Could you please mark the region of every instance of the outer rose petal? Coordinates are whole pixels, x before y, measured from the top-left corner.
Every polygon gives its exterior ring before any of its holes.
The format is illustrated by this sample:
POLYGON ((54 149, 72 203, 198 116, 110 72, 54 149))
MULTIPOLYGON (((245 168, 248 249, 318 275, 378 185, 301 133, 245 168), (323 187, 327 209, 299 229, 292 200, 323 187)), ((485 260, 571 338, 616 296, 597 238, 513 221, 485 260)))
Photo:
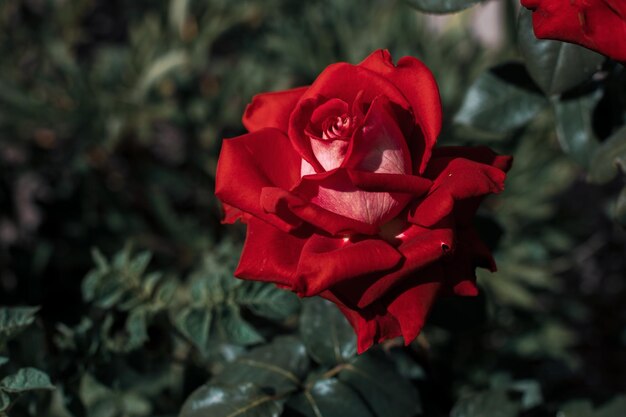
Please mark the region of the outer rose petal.
POLYGON ((474 296, 478 294, 478 289, 475 284, 476 279, 475 268, 480 267, 487 269, 493 272, 497 269, 489 249, 480 238, 473 226, 457 229, 457 244, 454 251, 450 255, 443 263, 444 273, 445 278, 443 290, 445 294, 451 294, 463 296, 474 296))
POLYGON ((340 298, 335 295, 333 290, 323 292, 322 296, 337 304, 352 326, 357 334, 357 345, 359 353, 363 353, 375 343, 379 343, 402 335, 407 346, 418 335, 425 321, 427 315, 441 287, 441 277, 440 268, 436 265, 423 272, 431 278, 416 284, 408 281, 387 297, 381 298, 375 303, 364 309, 354 309, 343 303, 340 298))
POLYGON ((275 92, 258 94, 254 96, 251 102, 246 108, 242 121, 244 125, 249 132, 253 132, 265 128, 277 128, 287 133, 289 118, 291 113, 299 99, 309 87, 300 87, 293 89, 275 92))
POLYGON ((333 293, 345 304, 354 308, 367 308, 394 291, 398 286, 402 286, 406 282, 411 282, 415 285, 425 283, 425 280, 433 279, 433 275, 426 277, 419 272, 424 268, 438 261, 448 253, 454 246, 454 229, 447 227, 429 230, 415 225, 405 231, 401 243, 396 249, 402 254, 404 261, 399 267, 383 276, 379 274, 372 274, 366 277, 341 283, 332 288, 333 293))
POLYGON ((495 167, 463 158, 443 157, 433 157, 425 174, 429 178, 433 179, 434 183, 431 191, 422 201, 418 202, 411 212, 409 218, 414 223, 426 226, 432 226, 450 214, 454 208, 456 201, 468 199, 502 191, 504 186, 505 172, 495 167))
POLYGON ((533 25, 536 36, 540 38, 555 39, 568 42, 576 43, 620 61, 626 61, 626 6, 622 0, 522 0, 522 5, 533 10, 533 25))
POLYGON ((406 345, 410 344, 418 335, 424 324, 427 316, 440 290, 442 273, 439 265, 435 265, 421 273, 426 276, 432 275, 430 279, 426 279, 424 283, 415 285, 410 282, 404 284, 405 288, 399 288, 397 294, 390 303, 387 309, 390 314, 394 316, 400 325, 405 344, 406 345))
POLYGON ((349 307, 344 304, 330 291, 325 291, 321 296, 331 301, 337 305, 353 327, 357 336, 357 350, 359 354, 364 352, 371 347, 374 343, 400 336, 401 332, 400 326, 396 319, 383 308, 377 311, 373 309, 369 311, 356 310, 349 307))
POLYGON ((249 216, 248 214, 234 207, 227 204, 222 204, 224 215, 223 220, 222 218, 222 223, 233 224, 240 219, 243 223, 247 223, 249 216))
POLYGON ((283 232, 263 221, 252 217, 248 222, 247 235, 239 264, 235 272, 235 276, 245 279, 272 282, 284 287, 292 289, 294 282, 295 272, 302 249, 306 241, 306 236, 297 236, 293 234, 283 232))
POLYGON ((372 101, 377 97, 382 95, 403 108, 408 109, 410 104, 398 88, 383 76, 361 66, 344 63, 338 63, 329 66, 321 73, 310 87, 303 95, 301 100, 312 98, 317 96, 340 99, 347 103, 353 103, 356 97, 361 94, 361 100, 366 103, 372 101))
POLYGON ((218 163, 216 177, 216 195, 225 204, 264 220, 286 231, 299 226, 300 221, 292 219, 282 219, 275 214, 266 212, 261 205, 261 195, 263 188, 274 187, 289 189, 299 180, 300 164, 300 157, 293 151, 287 138, 284 133, 276 129, 264 129, 259 131, 231 139, 224 140, 218 163))
POLYGON ((369 69, 383 76, 393 83, 400 90, 410 103, 416 121, 423 136, 416 139, 425 143, 408 143, 414 150, 413 155, 421 157, 414 169, 422 174, 430 157, 431 150, 434 146, 441 129, 442 113, 439 91, 433 75, 429 69, 420 61, 412 57, 405 57, 399 60, 397 67, 393 64, 391 56, 387 50, 378 50, 366 58, 359 66, 369 69))
POLYGON ((341 282, 370 274, 382 274, 395 267, 403 260, 401 254, 386 242, 380 239, 367 239, 353 242, 346 238, 332 238, 314 234, 305 244, 300 257, 297 272, 297 291, 300 296, 311 296, 316 295, 341 282))

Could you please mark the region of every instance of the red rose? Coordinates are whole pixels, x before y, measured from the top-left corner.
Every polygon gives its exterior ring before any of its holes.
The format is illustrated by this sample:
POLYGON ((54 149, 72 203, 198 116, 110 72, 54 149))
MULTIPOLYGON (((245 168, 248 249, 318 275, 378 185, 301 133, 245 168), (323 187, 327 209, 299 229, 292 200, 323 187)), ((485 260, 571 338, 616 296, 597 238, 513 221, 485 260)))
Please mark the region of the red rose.
POLYGON ((620 61, 626 61, 626 2, 622 0, 520 0, 523 6, 533 11, 533 25, 536 36, 540 38, 554 39, 579 44, 620 61))
POLYGON ((445 147, 433 149, 441 126, 441 108, 437 85, 430 71, 419 60, 407 56, 394 65, 388 51, 376 51, 357 66, 339 62, 326 68, 311 86, 254 96, 242 120, 250 133, 224 141, 217 166, 216 195, 223 202, 227 224, 241 218, 248 226, 245 245, 235 274, 238 278, 273 282, 302 296, 319 295, 337 303, 358 334, 358 348, 361 353, 377 342, 402 335, 407 343, 416 337, 437 294, 476 295, 474 268, 478 266, 494 269, 494 261, 471 224, 482 195, 501 191, 511 157, 498 156, 486 148, 445 147))

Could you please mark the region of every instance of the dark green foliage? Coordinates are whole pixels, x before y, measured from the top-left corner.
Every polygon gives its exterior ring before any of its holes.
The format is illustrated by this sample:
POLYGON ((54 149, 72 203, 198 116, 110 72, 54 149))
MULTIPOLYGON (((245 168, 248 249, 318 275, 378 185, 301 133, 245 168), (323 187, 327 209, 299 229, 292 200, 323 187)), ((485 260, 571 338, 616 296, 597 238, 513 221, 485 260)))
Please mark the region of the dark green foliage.
POLYGON ((250 417, 277 417, 281 415, 283 409, 281 403, 251 384, 246 384, 233 388, 213 386, 203 386, 193 393, 181 410, 180 417, 202 417, 206 416, 225 417, 235 416, 250 417))
POLYGON ((625 403, 626 291, 623 230, 611 217, 626 224, 625 158, 626 70, 619 64, 571 44, 534 39, 526 12, 515 22, 515 0, 505 2, 506 38, 498 49, 481 43, 470 28, 469 8, 438 34, 422 11, 441 13, 466 9, 480 1, 332 1, 258 0, 56 1, 18 0, 0 3, 0 306, 0 347, 0 416, 29 417, 303 417, 453 417, 504 416, 615 417, 626 415, 625 403), (393 340, 357 356, 353 330, 335 306, 318 298, 303 300, 271 285, 232 278, 244 238, 242 226, 220 226, 221 210, 213 194, 215 168, 222 138, 244 133, 240 117, 253 94, 310 83, 325 66, 336 61, 358 62, 377 47, 389 48, 396 60, 405 54, 419 57, 433 70, 440 87, 445 114, 440 144, 489 145, 516 157, 503 194, 484 201, 476 225, 494 251, 499 272, 479 272, 480 297, 440 299, 420 337, 409 346, 393 340))
POLYGON ((597 137, 593 129, 593 112, 602 96, 601 91, 596 90, 592 93, 580 97, 564 98, 554 102, 557 137, 563 151, 569 155, 576 162, 585 167, 589 165, 591 156, 599 145, 597 137))
POLYGON ((350 326, 341 313, 332 303, 321 299, 308 299, 303 304, 303 309, 299 326, 302 339, 310 355, 317 362, 323 365, 332 366, 344 363, 349 359, 356 355, 356 337, 352 331, 350 326))
POLYGON ((548 104, 544 97, 531 89, 532 82, 522 67, 518 64, 509 64, 504 66, 500 66, 482 74, 470 87, 461 106, 454 119, 456 123, 471 126, 478 129, 496 133, 504 133, 525 126, 548 104), (502 77, 507 76, 508 80, 502 77))
POLYGON ((382 355, 374 353, 370 353, 356 358, 344 367, 338 376, 339 380, 343 381, 357 391, 365 400, 377 416, 393 415, 399 417, 410 417, 421 411, 421 403, 419 394, 413 385, 406 379, 395 371, 394 364, 382 355))
POLYGON ((20 332, 33 323, 35 319, 35 316, 39 308, 35 307, 27 307, 5 308, 0 308, 0 344, 3 344, 7 340, 20 332))
POLYGON ((456 12, 465 9, 483 1, 484 0, 405 0, 409 4, 422 12, 431 13, 440 13, 440 14, 456 12))
MULTIPOLYGON (((19 368, 12 374, 7 375, 5 371, 11 364, 9 358, 0 355, 0 367, 4 367, 0 372, 0 417, 12 407, 13 400, 21 395, 30 391, 52 390, 55 388, 52 384, 47 374, 35 368, 29 367, 19 368)), ((25 307, 7 308, 0 308, 0 353, 7 342, 34 322, 38 308, 25 307)))

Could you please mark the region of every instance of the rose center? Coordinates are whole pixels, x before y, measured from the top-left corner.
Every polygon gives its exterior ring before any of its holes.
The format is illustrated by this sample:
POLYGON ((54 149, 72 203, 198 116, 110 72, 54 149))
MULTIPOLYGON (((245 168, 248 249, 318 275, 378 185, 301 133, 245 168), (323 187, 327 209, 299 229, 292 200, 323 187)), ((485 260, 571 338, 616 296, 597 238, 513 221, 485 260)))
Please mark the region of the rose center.
POLYGON ((330 140, 349 137, 352 129, 355 124, 353 118, 346 114, 340 116, 330 117, 325 120, 322 125, 322 138, 326 140, 330 140))

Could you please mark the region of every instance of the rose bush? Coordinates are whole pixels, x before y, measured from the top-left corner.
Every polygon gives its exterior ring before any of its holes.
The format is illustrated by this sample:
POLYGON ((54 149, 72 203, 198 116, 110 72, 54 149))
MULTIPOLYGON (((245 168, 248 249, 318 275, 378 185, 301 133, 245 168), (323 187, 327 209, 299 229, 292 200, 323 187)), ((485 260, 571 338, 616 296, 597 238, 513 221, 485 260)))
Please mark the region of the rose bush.
POLYGON ((622 0, 520 0, 523 6, 533 11, 533 27, 537 37, 576 43, 620 61, 626 61, 626 3, 622 0))
POLYGON ((248 134, 223 141, 217 169, 216 194, 223 203, 227 224, 240 219, 248 226, 245 245, 235 274, 238 278, 273 282, 302 296, 321 296, 336 303, 356 330, 360 353, 376 342, 402 335, 407 344, 416 337, 437 294, 476 295, 474 267, 495 268, 492 257, 471 223, 482 196, 501 191, 512 158, 498 155, 486 148, 434 147, 440 131, 442 115, 437 85, 430 71, 417 59, 405 56, 394 66, 388 51, 376 51, 358 65, 340 63, 328 66, 310 86, 255 96, 242 118, 248 134))

